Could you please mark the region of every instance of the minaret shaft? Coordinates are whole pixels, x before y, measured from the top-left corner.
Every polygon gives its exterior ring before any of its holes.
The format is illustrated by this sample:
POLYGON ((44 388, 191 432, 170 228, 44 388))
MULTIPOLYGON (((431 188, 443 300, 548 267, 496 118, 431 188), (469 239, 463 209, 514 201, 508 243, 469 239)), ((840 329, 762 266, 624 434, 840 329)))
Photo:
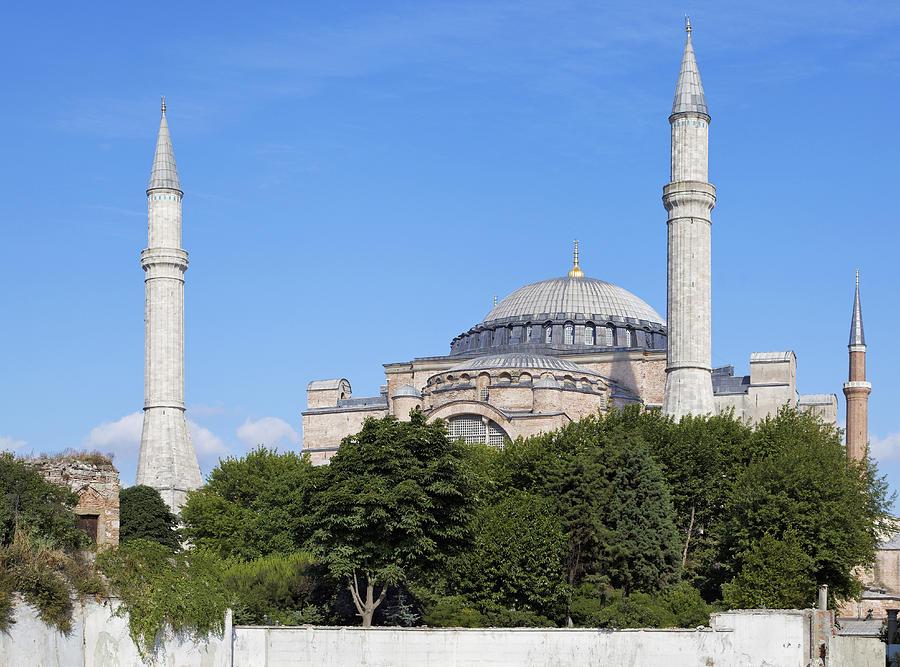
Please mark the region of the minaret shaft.
POLYGON ((663 412, 677 420, 686 415, 713 414, 714 406, 711 373, 711 225, 710 214, 715 205, 717 191, 708 181, 708 138, 709 118, 688 29, 688 34, 671 117, 671 182, 664 187, 663 202, 668 213, 667 264, 667 314, 668 336, 666 379, 663 412))
POLYGON ((849 367, 848 382, 844 383, 843 390, 846 400, 847 415, 846 424, 846 448, 848 457, 857 461, 865 462, 867 455, 868 434, 867 421, 867 410, 868 398, 871 392, 871 385, 866 378, 866 346, 863 328, 859 290, 859 278, 857 273, 857 281, 851 323, 850 341, 848 346, 849 354, 849 367))
POLYGON ((202 482, 197 461, 186 424, 184 394, 184 273, 188 265, 188 253, 181 248, 182 193, 178 180, 163 106, 163 114, 150 185, 147 191, 148 203, 148 248, 141 253, 141 265, 145 272, 145 324, 146 330, 144 419, 136 482, 156 488, 173 511, 177 512, 185 500, 187 491, 199 488, 202 482))

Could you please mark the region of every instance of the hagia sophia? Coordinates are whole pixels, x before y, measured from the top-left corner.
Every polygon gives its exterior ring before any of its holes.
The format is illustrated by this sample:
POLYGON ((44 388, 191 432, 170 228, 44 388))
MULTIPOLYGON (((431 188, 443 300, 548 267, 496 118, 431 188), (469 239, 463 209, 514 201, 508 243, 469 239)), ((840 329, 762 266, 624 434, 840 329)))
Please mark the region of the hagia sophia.
POLYGON ((573 264, 568 274, 525 285, 501 300, 481 321, 452 339, 448 355, 416 358, 411 361, 385 364, 386 381, 377 397, 353 397, 347 378, 310 381, 307 389, 307 409, 302 413, 303 449, 318 464, 334 455, 343 437, 358 432, 365 418, 392 415, 406 420, 412 408, 422 409, 429 417, 446 419, 451 436, 499 445, 505 440, 556 429, 585 416, 631 404, 660 409, 677 419, 686 414, 709 414, 731 409, 735 415, 753 424, 786 404, 815 411, 827 422, 837 423, 837 395, 830 393, 799 395, 796 387, 797 361, 793 351, 757 352, 750 355, 750 376, 735 376, 733 366, 711 368, 711 300, 710 213, 715 204, 715 188, 707 182, 709 114, 687 23, 687 38, 671 114, 671 182, 664 187, 663 202, 668 212, 668 306, 666 319, 638 296, 613 283, 586 276, 580 265, 576 240, 573 264))
MULTIPOLYGON (((302 412, 303 450, 314 464, 325 464, 338 450, 342 439, 359 431, 365 418, 391 415, 404 421, 413 409, 422 410, 430 419, 446 419, 451 437, 498 446, 509 440, 553 430, 586 416, 629 405, 658 410, 676 420, 688 415, 710 415, 728 410, 748 423, 755 423, 786 405, 815 412, 826 423, 837 424, 838 399, 834 393, 800 395, 797 390, 797 359, 793 351, 752 352, 749 376, 735 376, 733 366, 711 367, 711 214, 716 202, 716 188, 708 182, 708 133, 711 119, 696 62, 689 25, 671 113, 671 175, 661 197, 667 214, 667 301, 665 318, 644 300, 621 286, 585 275, 579 263, 577 240, 568 274, 527 284, 498 301, 482 320, 452 337, 446 354, 384 364, 385 382, 377 396, 355 397, 346 378, 312 380, 307 386, 307 408, 302 412)), ((184 279, 189 254, 181 247, 182 193, 163 104, 161 121, 147 196, 149 238, 140 260, 146 274, 146 336, 144 420, 136 483, 155 487, 175 513, 182 507, 187 493, 203 483, 185 420, 184 383, 184 279)), ((849 343, 849 376, 842 389, 847 401, 846 446, 850 458, 865 461, 867 445, 867 403, 871 387, 866 378, 866 347, 857 274, 849 343)), ((862 616, 866 611, 900 607, 900 534, 887 537, 866 580, 869 588, 848 615, 862 616)))

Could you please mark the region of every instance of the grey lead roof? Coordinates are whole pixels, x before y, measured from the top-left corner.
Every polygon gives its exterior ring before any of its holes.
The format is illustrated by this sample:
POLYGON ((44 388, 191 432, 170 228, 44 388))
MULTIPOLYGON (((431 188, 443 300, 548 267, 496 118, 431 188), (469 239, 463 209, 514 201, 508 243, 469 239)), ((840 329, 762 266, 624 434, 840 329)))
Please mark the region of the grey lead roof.
POLYGON ((682 113, 700 113, 709 116, 708 110, 697 64, 695 57, 691 39, 691 29, 688 23, 687 30, 687 38, 684 50, 683 57, 672 108, 672 115, 682 113))
POLYGON ((553 318, 559 313, 580 313, 587 317, 616 316, 641 320, 656 324, 665 325, 664 319, 643 300, 624 289, 613 284, 587 277, 558 277, 527 285, 516 290, 492 309, 484 319, 485 323, 506 318, 529 319, 548 314, 553 318))
POLYGON ((161 121, 151 175, 148 187, 148 191, 156 189, 171 189, 181 192, 180 185, 175 162, 173 149, 165 113, 165 105, 163 102, 161 121))
POLYGON ((514 368, 554 371, 583 375, 599 375, 596 372, 566 360, 547 356, 522 353, 508 353, 510 354, 488 355, 474 358, 461 363, 450 369, 451 372, 514 368))
POLYGON ((865 341, 859 290, 858 273, 854 300, 849 343, 850 346, 859 345, 866 345, 865 341))

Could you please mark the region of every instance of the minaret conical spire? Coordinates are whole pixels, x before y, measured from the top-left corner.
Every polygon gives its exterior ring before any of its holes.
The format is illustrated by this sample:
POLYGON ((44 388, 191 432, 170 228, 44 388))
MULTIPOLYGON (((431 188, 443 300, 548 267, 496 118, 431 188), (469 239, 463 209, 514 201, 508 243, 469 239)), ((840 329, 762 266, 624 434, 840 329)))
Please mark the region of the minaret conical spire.
POLYGON ((689 17, 686 17, 686 31, 687 35, 679 77, 677 83, 672 109, 672 115, 683 113, 698 113, 709 116, 707 105, 691 40, 691 29, 689 17))
POLYGON ((181 191, 174 155, 173 149, 166 118, 166 107, 164 96, 161 102, 161 120, 156 148, 148 191, 156 189, 168 189, 181 191))
POLYGON ((861 308, 859 286, 859 271, 857 268, 856 277, 856 286, 853 307, 849 342, 849 346, 866 345, 865 340, 861 308))

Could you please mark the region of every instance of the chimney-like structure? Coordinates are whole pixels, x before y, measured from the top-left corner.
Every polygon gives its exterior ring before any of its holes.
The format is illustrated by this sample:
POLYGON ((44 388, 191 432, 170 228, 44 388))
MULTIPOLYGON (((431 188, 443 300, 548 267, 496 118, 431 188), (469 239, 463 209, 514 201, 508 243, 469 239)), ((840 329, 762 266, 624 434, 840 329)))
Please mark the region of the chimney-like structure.
POLYGON ((671 181, 663 187, 663 203, 668 213, 667 296, 667 361, 663 413, 678 420, 687 415, 713 414, 714 402, 711 375, 711 225, 710 214, 716 202, 716 190, 708 181, 708 131, 710 119, 691 39, 690 20, 686 24, 687 37, 671 115, 671 181))
POLYGON ((851 321, 850 337, 848 346, 849 354, 849 379, 843 386, 843 391, 846 398, 846 448, 848 457, 858 461, 865 461, 867 453, 868 434, 867 429, 867 404, 872 385, 866 379, 866 346, 861 309, 859 286, 859 270, 856 272, 856 286, 851 321))
POLYGON ((186 424, 184 394, 184 273, 188 265, 188 254, 181 246, 182 212, 182 197, 166 115, 166 107, 163 99, 161 121, 150 181, 146 192, 148 199, 148 248, 141 252, 141 264, 145 272, 145 395, 143 427, 136 482, 156 488, 174 513, 178 513, 186 498, 186 492, 201 487, 202 481, 199 467, 186 424))

